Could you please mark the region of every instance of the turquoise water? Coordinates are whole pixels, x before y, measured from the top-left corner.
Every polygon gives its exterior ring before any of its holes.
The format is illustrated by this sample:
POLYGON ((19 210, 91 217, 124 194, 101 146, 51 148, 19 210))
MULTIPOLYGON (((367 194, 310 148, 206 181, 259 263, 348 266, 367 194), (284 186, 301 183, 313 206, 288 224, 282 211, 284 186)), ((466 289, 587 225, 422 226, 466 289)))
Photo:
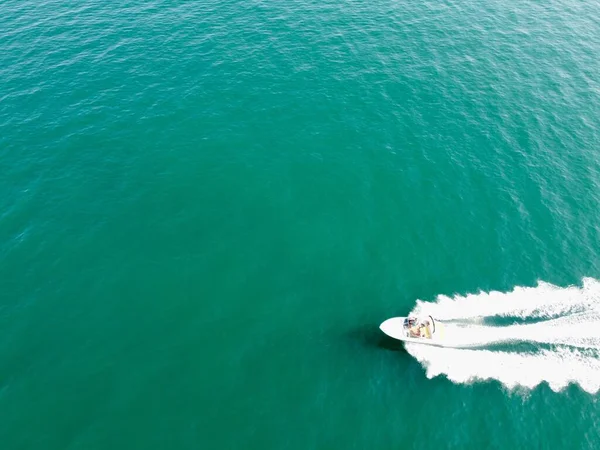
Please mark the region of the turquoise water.
POLYGON ((7 0, 0 5, 0 436, 3 449, 176 449, 549 448, 600 448, 598 394, 593 379, 600 379, 599 357, 593 344, 585 343, 582 372, 556 378, 572 359, 559 359, 578 344, 571 340, 532 342, 529 334, 519 334, 528 346, 488 347, 470 353, 452 348, 429 353, 387 340, 377 328, 386 317, 407 315, 420 301, 437 302, 439 294, 454 299, 438 312, 463 319, 485 303, 489 315, 530 321, 584 311, 583 329, 594 330, 600 269, 600 10, 594 1, 505 2, 305 0, 101 2, 95 0, 26 2, 7 0), (488 291, 512 293, 486 297, 488 291), (467 305, 461 296, 476 294, 467 305))

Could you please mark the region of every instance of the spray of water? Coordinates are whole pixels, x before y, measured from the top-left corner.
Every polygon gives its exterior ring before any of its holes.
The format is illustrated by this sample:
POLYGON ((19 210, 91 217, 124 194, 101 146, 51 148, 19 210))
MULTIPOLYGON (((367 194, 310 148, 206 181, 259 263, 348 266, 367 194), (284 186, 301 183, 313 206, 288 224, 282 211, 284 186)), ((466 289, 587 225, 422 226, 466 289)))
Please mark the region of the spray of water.
POLYGON ((600 390, 600 281, 585 277, 582 285, 563 288, 542 282, 536 287, 518 287, 507 293, 494 292, 454 297, 439 296, 436 302, 418 301, 412 315, 431 315, 438 320, 445 323, 447 347, 437 347, 408 343, 405 348, 426 368, 428 378, 443 375, 455 382, 468 383, 477 380, 497 380, 510 388, 520 386, 532 388, 545 381, 555 392, 574 382, 589 392, 594 393, 600 390), (524 343, 528 344, 527 351, 521 350, 524 343))

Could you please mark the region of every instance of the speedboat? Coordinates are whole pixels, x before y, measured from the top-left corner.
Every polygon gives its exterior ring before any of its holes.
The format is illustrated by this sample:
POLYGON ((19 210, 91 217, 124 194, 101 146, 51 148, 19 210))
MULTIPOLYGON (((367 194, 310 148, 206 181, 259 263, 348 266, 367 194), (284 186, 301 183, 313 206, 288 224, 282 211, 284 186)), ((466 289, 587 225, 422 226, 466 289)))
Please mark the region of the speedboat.
POLYGON ((397 317, 388 319, 381 324, 380 328, 384 333, 392 338, 408 342, 412 342, 432 345, 443 346, 444 338, 444 325, 430 316, 418 317, 412 316, 410 317, 397 317))

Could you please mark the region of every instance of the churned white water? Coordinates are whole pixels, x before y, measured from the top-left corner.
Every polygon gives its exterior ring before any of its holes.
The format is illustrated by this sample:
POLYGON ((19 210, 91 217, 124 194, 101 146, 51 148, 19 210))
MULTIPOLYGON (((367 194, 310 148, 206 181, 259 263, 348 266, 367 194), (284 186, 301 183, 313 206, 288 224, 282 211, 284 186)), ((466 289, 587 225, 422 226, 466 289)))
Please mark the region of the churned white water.
POLYGON ((434 302, 418 301, 412 314, 418 315, 429 314, 446 324, 447 347, 435 347, 417 344, 407 344, 405 349, 425 367, 428 377, 443 375, 454 382, 465 383, 481 380, 495 379, 510 388, 521 386, 532 388, 545 381, 554 390, 559 390, 574 382, 589 392, 597 392, 600 388, 600 281, 586 277, 580 287, 574 286, 563 288, 542 282, 536 287, 518 287, 508 293, 494 292, 451 297, 441 296, 434 302), (532 343, 525 352, 518 344, 532 343))

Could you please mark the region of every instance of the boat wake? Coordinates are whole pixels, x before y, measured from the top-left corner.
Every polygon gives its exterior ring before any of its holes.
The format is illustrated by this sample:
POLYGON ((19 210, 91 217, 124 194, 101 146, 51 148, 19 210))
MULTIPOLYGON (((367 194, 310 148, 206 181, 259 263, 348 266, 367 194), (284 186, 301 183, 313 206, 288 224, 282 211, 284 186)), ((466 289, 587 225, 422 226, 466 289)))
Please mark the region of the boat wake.
POLYGON ((419 301, 411 314, 417 316, 430 315, 446 324, 446 347, 438 347, 406 343, 406 350, 423 365, 429 378, 444 375, 453 382, 468 383, 477 380, 497 380, 509 388, 521 386, 531 388, 545 382, 556 392, 574 382, 587 392, 594 393, 600 390, 600 281, 585 277, 582 286, 562 288, 541 281, 537 287, 518 287, 507 293, 494 292, 454 297, 439 296, 436 302, 419 301))

